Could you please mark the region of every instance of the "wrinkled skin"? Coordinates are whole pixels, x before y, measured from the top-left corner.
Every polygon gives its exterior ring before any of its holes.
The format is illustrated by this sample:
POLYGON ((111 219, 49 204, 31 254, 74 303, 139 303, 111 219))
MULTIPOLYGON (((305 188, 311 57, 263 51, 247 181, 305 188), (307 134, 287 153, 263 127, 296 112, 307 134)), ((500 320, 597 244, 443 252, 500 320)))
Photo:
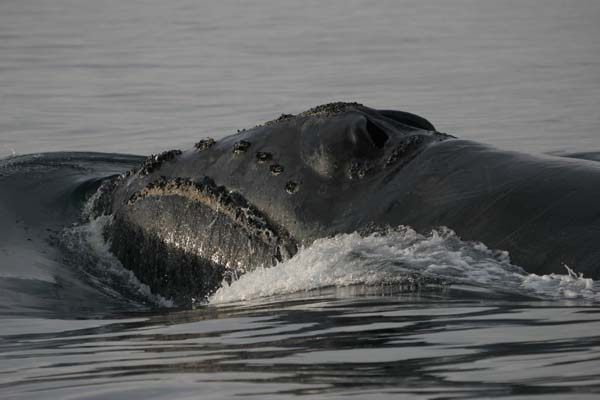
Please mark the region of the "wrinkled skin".
POLYGON ((146 283, 156 290, 183 302, 210 294, 228 274, 238 274, 261 265, 268 266, 292 256, 300 245, 308 245, 316 239, 341 233, 408 224, 422 232, 444 225, 454 230, 464 239, 481 241, 490 247, 509 251, 513 262, 535 273, 564 272, 563 264, 597 278, 600 261, 600 164, 547 157, 536 157, 494 149, 437 132, 431 123, 420 117, 405 112, 376 110, 353 103, 334 103, 314 108, 296 116, 283 116, 276 120, 217 141, 204 140, 188 151, 168 153, 149 159, 141 169, 103 185, 98 208, 104 213, 114 213, 114 223, 107 233, 112 240, 114 253, 146 283))

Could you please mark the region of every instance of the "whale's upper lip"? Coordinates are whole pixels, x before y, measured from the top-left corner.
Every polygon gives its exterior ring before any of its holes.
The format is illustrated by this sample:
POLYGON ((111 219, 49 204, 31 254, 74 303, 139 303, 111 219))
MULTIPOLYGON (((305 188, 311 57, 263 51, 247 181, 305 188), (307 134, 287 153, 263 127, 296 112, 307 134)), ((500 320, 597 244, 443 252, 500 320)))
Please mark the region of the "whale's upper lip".
POLYGON ((402 111, 378 110, 353 102, 337 102, 318 106, 297 114, 284 114, 273 120, 217 141, 209 137, 196 143, 194 149, 184 155, 191 160, 191 165, 181 167, 168 161, 180 155, 175 151, 166 152, 158 156, 150 157, 141 171, 145 173, 156 171, 156 176, 197 176, 202 169, 206 175, 227 183, 232 181, 225 175, 243 173, 239 168, 254 168, 253 164, 262 165, 258 170, 268 176, 275 176, 287 180, 286 188, 294 186, 296 192, 299 182, 304 181, 302 168, 306 167, 322 179, 338 179, 356 181, 373 178, 395 172, 409 163, 430 144, 447 139, 451 136, 432 130, 434 126, 424 118, 402 111))
POLYGON ((362 182, 381 178, 390 179, 406 166, 431 144, 448 139, 449 135, 426 129, 434 126, 426 120, 409 113, 387 110, 381 111, 355 103, 336 102, 315 107, 296 115, 285 114, 274 120, 217 141, 210 138, 199 141, 192 150, 183 153, 177 149, 150 156, 140 168, 127 176, 135 175, 141 179, 128 179, 122 195, 129 196, 135 191, 163 176, 169 178, 184 177, 197 181, 207 176, 234 190, 243 190, 245 184, 278 185, 282 192, 296 197, 308 188, 307 182, 316 179, 322 190, 335 190, 326 186, 351 187, 362 182))

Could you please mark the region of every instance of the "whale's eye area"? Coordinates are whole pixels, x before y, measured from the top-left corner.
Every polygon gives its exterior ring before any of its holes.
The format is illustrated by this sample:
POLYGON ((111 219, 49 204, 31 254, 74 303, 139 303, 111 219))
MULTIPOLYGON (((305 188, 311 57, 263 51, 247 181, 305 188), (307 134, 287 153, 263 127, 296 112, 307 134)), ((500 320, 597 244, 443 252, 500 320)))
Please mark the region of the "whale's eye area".
POLYGON ((366 129, 368 134, 371 139, 374 146, 378 148, 378 149, 382 149, 389 138, 388 135, 375 124, 368 119, 367 118, 366 129))

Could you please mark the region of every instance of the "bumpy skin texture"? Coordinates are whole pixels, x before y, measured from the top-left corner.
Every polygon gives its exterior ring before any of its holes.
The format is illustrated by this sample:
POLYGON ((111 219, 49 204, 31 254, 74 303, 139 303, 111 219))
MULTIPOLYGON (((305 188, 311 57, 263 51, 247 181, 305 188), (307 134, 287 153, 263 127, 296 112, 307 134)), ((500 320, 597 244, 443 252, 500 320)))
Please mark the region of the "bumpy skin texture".
POLYGON ((107 184, 99 202, 104 213, 114 213, 114 224, 108 232, 112 239, 113 252, 146 283, 159 292, 183 302, 210 294, 228 274, 238 274, 259 266, 270 266, 293 255, 300 245, 308 245, 318 238, 377 227, 409 225, 423 232, 440 225, 451 227, 464 239, 482 241, 490 247, 508 250, 514 262, 535 273, 563 272, 563 263, 596 277, 600 263, 600 167, 590 162, 528 156, 494 149, 437 132, 431 123, 418 116, 400 111, 376 110, 354 103, 334 103, 317 107, 295 116, 283 115, 275 120, 217 141, 204 139, 185 152, 171 151, 149 158, 142 168, 107 184))

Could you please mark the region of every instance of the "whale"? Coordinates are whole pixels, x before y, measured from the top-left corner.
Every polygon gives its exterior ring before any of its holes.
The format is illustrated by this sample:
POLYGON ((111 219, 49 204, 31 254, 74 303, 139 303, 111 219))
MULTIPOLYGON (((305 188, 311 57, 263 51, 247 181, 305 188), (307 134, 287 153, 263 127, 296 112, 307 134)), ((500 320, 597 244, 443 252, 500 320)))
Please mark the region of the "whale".
POLYGON ((507 151, 440 132, 427 119, 408 112, 371 108, 358 103, 336 102, 315 107, 296 115, 288 114, 217 140, 205 137, 188 150, 170 150, 147 158, 137 168, 104 179, 93 198, 93 214, 112 216, 104 232, 114 255, 151 289, 180 303, 209 296, 224 282, 259 267, 271 267, 290 258, 317 239, 353 232, 372 232, 406 225, 422 233, 442 226, 450 228, 465 241, 476 241, 510 254, 511 262, 534 274, 564 273, 566 266, 587 277, 600 278, 600 162, 507 151))

